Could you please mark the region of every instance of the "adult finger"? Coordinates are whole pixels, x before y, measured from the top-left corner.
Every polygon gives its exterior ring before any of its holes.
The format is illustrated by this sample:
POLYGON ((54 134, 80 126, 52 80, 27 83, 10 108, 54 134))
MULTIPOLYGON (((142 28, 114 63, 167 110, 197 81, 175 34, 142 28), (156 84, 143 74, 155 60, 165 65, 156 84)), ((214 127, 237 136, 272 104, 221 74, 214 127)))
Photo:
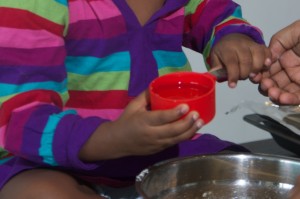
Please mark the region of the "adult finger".
POLYGON ((274 59, 278 59, 282 54, 284 52, 287 50, 292 48, 299 44, 300 38, 300 20, 293 23, 279 31, 277 33, 273 35, 270 41, 269 47, 272 53, 273 60, 274 59))

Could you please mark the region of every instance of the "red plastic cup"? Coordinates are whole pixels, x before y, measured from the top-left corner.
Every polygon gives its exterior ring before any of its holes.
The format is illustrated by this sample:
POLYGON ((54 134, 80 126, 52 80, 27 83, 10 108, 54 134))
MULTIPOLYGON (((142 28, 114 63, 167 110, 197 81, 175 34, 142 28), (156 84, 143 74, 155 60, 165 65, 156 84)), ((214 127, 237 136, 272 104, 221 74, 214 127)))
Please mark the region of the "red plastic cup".
POLYGON ((193 110, 198 112, 201 118, 204 122, 204 125, 208 123, 214 118, 216 109, 215 96, 215 86, 217 78, 216 76, 208 72, 207 73, 185 72, 176 72, 168 74, 158 77, 151 82, 149 87, 151 108, 153 110, 162 110, 171 109, 175 107, 180 104, 184 103, 189 105, 191 111, 193 110))

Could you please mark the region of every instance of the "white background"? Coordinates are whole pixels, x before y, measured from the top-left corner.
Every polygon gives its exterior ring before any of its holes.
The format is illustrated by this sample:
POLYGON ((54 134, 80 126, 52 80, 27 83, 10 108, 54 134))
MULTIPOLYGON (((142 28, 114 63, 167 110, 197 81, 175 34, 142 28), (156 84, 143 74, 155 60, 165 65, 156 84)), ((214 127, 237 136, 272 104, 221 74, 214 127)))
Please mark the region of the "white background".
MULTIPOLYGON (((227 83, 217 84, 216 91, 217 100, 216 115, 212 122, 203 127, 199 132, 202 133, 210 133, 215 135, 222 139, 229 140, 238 143, 242 143, 271 138, 271 135, 267 132, 259 129, 243 120, 243 116, 253 112, 246 108, 241 108, 230 114, 225 114, 230 110, 237 105, 246 100, 252 100, 256 102, 263 103, 268 100, 268 99, 260 95, 257 90, 257 85, 252 84, 249 80, 239 82, 237 88, 231 90, 227 85, 227 83)), ((300 18, 300 0, 236 0, 235 2, 239 3, 242 7, 244 19, 247 19, 252 24, 260 28, 264 34, 266 44, 268 44, 272 35, 279 30, 296 20, 300 18)), ((192 51, 185 49, 192 66, 195 71, 200 72, 205 72, 206 70, 201 55, 192 51)))

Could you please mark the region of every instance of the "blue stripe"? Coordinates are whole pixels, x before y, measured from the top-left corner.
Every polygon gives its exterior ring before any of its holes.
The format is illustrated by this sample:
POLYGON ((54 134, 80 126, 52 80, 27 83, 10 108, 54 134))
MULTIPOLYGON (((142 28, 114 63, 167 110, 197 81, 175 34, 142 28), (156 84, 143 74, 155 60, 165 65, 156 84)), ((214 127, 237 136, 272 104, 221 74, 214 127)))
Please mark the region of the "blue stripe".
POLYGON ((231 15, 237 18, 242 18, 242 16, 241 7, 239 6, 237 7, 236 8, 233 14, 231 15))
POLYGON ((87 75, 92 74, 96 72, 103 72, 122 71, 126 71, 130 70, 130 64, 131 64, 129 52, 119 52, 103 58, 91 57, 76 57, 68 56, 66 60, 66 63, 67 71, 70 72, 83 75, 87 75))
POLYGON ((186 65, 188 61, 186 55, 182 52, 176 52, 164 51, 158 50, 160 51, 153 51, 153 55, 157 63, 158 70, 159 69, 166 67, 182 67, 186 65))
POLYGON ((76 114, 76 111, 74 110, 68 110, 57 114, 51 115, 46 125, 41 138, 41 145, 39 149, 39 155, 43 158, 43 162, 50 165, 55 166, 59 165, 58 164, 55 160, 54 157, 52 145, 55 132, 55 130, 59 122, 65 115, 72 114, 76 114))
POLYGON ((0 165, 4 164, 13 158, 14 157, 6 157, 8 158, 0 159, 0 165))
POLYGON ((57 2, 63 5, 67 6, 68 5, 68 1, 66 0, 54 0, 57 2))
POLYGON ((0 88, 1 92, 0 93, 0 97, 11 95, 15 94, 32 90, 42 89, 47 90, 53 90, 57 92, 62 93, 66 91, 66 80, 65 80, 61 82, 54 82, 50 81, 46 82, 40 82, 28 83, 20 85, 16 85, 3 83, 0 83, 0 88))

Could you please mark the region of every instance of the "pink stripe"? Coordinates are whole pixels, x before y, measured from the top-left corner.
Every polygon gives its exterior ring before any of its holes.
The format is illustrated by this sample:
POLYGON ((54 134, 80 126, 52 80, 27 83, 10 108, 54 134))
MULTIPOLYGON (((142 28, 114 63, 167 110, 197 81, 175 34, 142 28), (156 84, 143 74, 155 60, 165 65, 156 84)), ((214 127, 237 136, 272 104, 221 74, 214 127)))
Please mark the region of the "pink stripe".
MULTIPOLYGON (((76 108, 76 110, 79 115, 83 117, 87 117, 94 116, 100 117, 104 119, 112 120, 116 120, 121 114, 123 111, 123 109, 84 109, 76 108)), ((75 108, 70 108, 66 107, 65 110, 69 109, 73 109, 75 108)))
POLYGON ((175 12, 170 15, 167 15, 167 16, 162 19, 164 20, 171 20, 178 17, 183 16, 184 16, 184 12, 185 12, 183 7, 181 8, 175 12))
POLYGON ((69 4, 69 10, 72 10, 72 12, 70 12, 70 23, 79 22, 77 21, 85 20, 96 19, 96 17, 92 10, 91 11, 89 4, 88 6, 88 1, 84 1, 78 0, 76 1, 70 1, 69 4))
POLYGON ((13 114, 10 120, 16 122, 11 122, 11 124, 7 126, 6 125, 1 127, 0 130, 0 145, 1 147, 5 146, 9 146, 9 149, 13 149, 14 150, 19 149, 20 146, 21 148, 22 140, 22 136, 24 128, 24 126, 34 109, 37 105, 45 104, 47 103, 41 102, 32 102, 34 103, 27 104, 14 110, 13 114), (5 136, 6 134, 6 129, 9 134, 9 137, 5 136))
POLYGON ((105 0, 91 1, 91 2, 84 0, 78 0, 76 1, 71 1, 69 4, 70 10, 73 10, 70 14, 70 23, 72 23, 77 22, 82 20, 97 19, 104 20, 110 18, 117 17, 115 16, 120 16, 121 14, 119 10, 113 2, 113 1, 109 0, 105 0))
POLYGON ((20 151, 20 149, 22 146, 23 135, 24 127, 34 109, 30 109, 32 110, 21 111, 23 112, 14 113, 11 118, 11 122, 9 126, 8 124, 7 131, 9 134, 9 136, 6 136, 6 139, 4 144, 5 148, 6 148, 13 153, 16 152, 20 151))
POLYGON ((6 28, 0 28, 0 43, 1 47, 18 48, 24 48, 29 49, 36 48, 49 47, 62 46, 63 44, 63 39, 59 37, 58 36, 44 30, 26 30, 22 29, 6 28))
POLYGON ((112 0, 97 0, 90 2, 90 3, 94 9, 94 11, 98 17, 98 19, 103 20, 110 18, 116 17, 121 15, 121 13, 119 9, 117 7, 113 2, 112 0))
POLYGON ((3 148, 4 147, 4 143, 6 128, 8 126, 5 125, 1 127, 0 128, 0 147, 3 148))
POLYGON ((35 107, 41 105, 45 105, 45 104, 49 105, 53 105, 53 103, 48 103, 37 101, 30 103, 23 106, 19 107, 18 108, 14 110, 14 113, 20 112, 24 110, 29 109, 33 107, 35 107))
POLYGON ((159 20, 159 21, 156 28, 156 33, 165 34, 181 34, 182 32, 183 31, 179 28, 184 22, 184 9, 182 8, 177 11, 169 16, 159 20))
POLYGON ((199 137, 203 135, 200 133, 198 133, 194 135, 191 139, 191 140, 195 140, 199 138, 199 137))

